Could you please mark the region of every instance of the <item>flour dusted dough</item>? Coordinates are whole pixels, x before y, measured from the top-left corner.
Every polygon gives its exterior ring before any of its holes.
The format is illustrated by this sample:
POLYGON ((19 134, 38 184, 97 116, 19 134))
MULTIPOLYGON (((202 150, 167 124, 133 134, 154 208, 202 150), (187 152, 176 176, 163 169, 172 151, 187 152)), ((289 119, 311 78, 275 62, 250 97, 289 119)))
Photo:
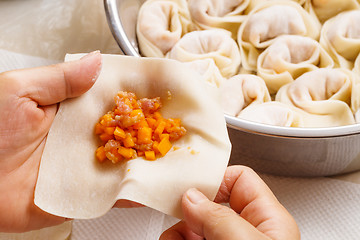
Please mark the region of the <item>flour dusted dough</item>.
POLYGON ((282 86, 293 81, 304 73, 319 68, 332 68, 334 64, 333 60, 317 41, 308 37, 293 35, 286 35, 277 38, 265 51, 260 54, 257 64, 257 74, 264 79, 271 94, 276 93, 279 89, 282 86))
POLYGON ((213 59, 216 65, 219 69, 223 77, 228 78, 234 75, 238 72, 241 60, 240 56, 240 52, 236 42, 231 38, 231 34, 229 31, 218 29, 214 29, 210 30, 195 31, 185 34, 167 55, 168 58, 174 59, 183 62, 188 62, 203 59, 213 59))
POLYGON ((259 104, 265 102, 271 101, 270 95, 266 86, 264 80, 257 76, 249 74, 240 74, 234 76, 231 78, 222 82, 220 86, 220 90, 222 105, 224 112, 232 116, 237 116, 240 112, 243 109, 250 105, 259 104))
POLYGON ((147 0, 142 6, 139 11, 137 23, 137 37, 141 52, 144 56, 153 57, 163 57, 185 33, 194 30, 195 26, 192 23, 186 0, 147 0))
MULTIPOLYGON (((99 78, 91 89, 79 97, 62 102, 49 133, 41 161, 35 193, 35 204, 43 210, 52 214, 70 218, 88 219, 98 217, 106 213, 118 199, 128 199, 177 217, 182 217, 180 202, 184 192, 191 187, 196 187, 211 199, 215 197, 223 177, 229 159, 231 147, 223 114, 213 87, 201 80, 197 74, 181 63, 167 59, 140 58, 116 55, 103 55, 103 65, 99 78), (179 149, 169 151, 166 156, 150 161, 138 158, 114 165, 109 161, 100 165, 95 158, 95 151, 99 144, 94 128, 100 117, 114 106, 113 98, 118 91, 132 91, 140 98, 160 96, 163 104, 161 111, 164 117, 181 118, 183 126, 188 130, 187 134, 175 143, 179 149)), ((68 55, 66 61, 78 59, 83 55, 68 55)))
POLYGON ((314 17, 313 17, 298 4, 291 1, 267 1, 262 4, 258 5, 255 9, 250 12, 247 18, 241 26, 240 26, 238 34, 238 41, 241 53, 243 67, 247 70, 256 71, 257 58, 261 52, 273 42, 276 37, 283 35, 297 35, 306 36, 314 39, 318 38, 320 31, 320 25, 314 17))

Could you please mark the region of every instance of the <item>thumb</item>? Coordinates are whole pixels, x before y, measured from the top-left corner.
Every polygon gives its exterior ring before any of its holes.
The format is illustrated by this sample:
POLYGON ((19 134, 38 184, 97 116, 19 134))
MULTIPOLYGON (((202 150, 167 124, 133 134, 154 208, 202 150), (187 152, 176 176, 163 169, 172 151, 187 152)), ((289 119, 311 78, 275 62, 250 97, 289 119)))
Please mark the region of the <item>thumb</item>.
POLYGON ((7 80, 15 81, 18 85, 18 89, 15 94, 20 98, 28 98, 36 102, 41 106, 45 106, 55 104, 69 98, 78 96, 87 91, 94 83, 100 72, 102 63, 101 59, 101 55, 99 51, 95 51, 85 56, 79 60, 57 64, 49 66, 17 70, 4 73, 7 80))
POLYGON ((270 239, 259 231, 252 225, 241 217, 233 210, 225 206, 212 202, 202 193, 195 189, 189 189, 184 195, 182 199, 182 204, 184 217, 188 227, 195 233, 206 238, 208 240, 222 240, 235 239, 239 240, 246 239, 270 239))

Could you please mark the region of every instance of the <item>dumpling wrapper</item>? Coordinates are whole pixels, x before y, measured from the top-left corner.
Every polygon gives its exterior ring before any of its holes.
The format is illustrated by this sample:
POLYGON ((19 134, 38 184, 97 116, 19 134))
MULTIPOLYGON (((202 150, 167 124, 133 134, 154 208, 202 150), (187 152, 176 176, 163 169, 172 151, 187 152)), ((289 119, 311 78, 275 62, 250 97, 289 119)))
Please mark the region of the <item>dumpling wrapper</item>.
POLYGON ((244 12, 247 7, 251 1, 249 0, 221 0, 223 1, 215 0, 188 0, 188 4, 190 13, 193 21, 203 29, 209 29, 216 28, 225 29, 231 32, 234 39, 236 39, 238 30, 240 25, 245 19, 244 12))
POLYGON ((1 233, 0 231, 0 240, 64 240, 69 239, 72 229, 72 222, 70 221, 65 222, 65 223, 55 226, 40 229, 22 233, 1 233))
POLYGON ((355 123, 353 114, 350 108, 352 87, 353 87, 354 76, 351 71, 343 69, 318 69, 304 74, 291 83, 287 84, 280 88, 276 95, 276 100, 284 103, 298 107, 311 114, 320 115, 326 115, 333 116, 334 118, 333 126, 337 126, 353 124, 355 123))
POLYGON ((145 56, 150 57, 164 57, 167 52, 176 44, 185 33, 195 30, 195 25, 192 23, 186 0, 147 0, 141 7, 138 14, 136 32, 137 30, 137 37, 141 53, 145 56))
MULTIPOLYGON (((184 192, 191 187, 196 187, 211 199, 215 197, 221 182, 228 163, 231 147, 223 114, 214 88, 202 81, 201 76, 179 62, 165 59, 140 58, 116 55, 103 55, 103 65, 99 78, 91 89, 80 97, 62 102, 48 135, 40 166, 35 193, 35 204, 43 210, 52 214, 69 218, 88 219, 104 215, 118 199, 127 199, 137 202, 178 218, 182 217, 180 202, 184 192), (140 98, 161 97, 163 105, 161 112, 164 117, 180 118, 187 131, 186 135, 173 144, 181 149, 168 151, 167 155, 154 161, 148 161, 142 158, 138 158, 114 165, 109 161, 100 165, 95 158, 95 151, 99 144, 98 138, 94 133, 94 127, 98 120, 114 106, 113 98, 118 91, 132 91, 140 98), (171 99, 167 98, 171 92, 171 99)), ((66 55, 66 61, 79 59, 83 54, 66 55)))
POLYGON ((317 16, 320 21, 323 22, 333 17, 342 12, 352 10, 360 9, 360 5, 359 0, 312 0, 308 2, 310 2, 310 6, 317 16))
POLYGON ((220 90, 221 100, 224 113, 228 114, 232 116, 237 116, 240 112, 243 109, 250 105, 259 104, 265 102, 271 101, 271 97, 265 84, 264 80, 257 76, 250 74, 238 74, 227 80, 223 81, 219 88, 220 90))
POLYGON ((315 17, 312 16, 307 12, 298 4, 292 1, 265 1, 264 3, 260 4, 250 12, 247 18, 241 26, 240 26, 237 39, 240 49, 242 61, 242 67, 250 71, 256 71, 257 63, 257 59, 260 53, 272 43, 276 37, 283 35, 297 35, 309 37, 313 39, 317 39, 320 33, 320 25, 315 17))
POLYGON ((231 33, 228 31, 220 29, 213 29, 209 30, 194 31, 186 34, 180 39, 168 53, 165 57, 183 62, 190 62, 195 60, 208 59, 213 59, 220 71, 223 77, 228 78, 236 74, 239 70, 241 60, 239 48, 235 40, 231 38, 231 33))
POLYGON ((306 72, 314 70, 318 68, 332 68, 334 64, 333 60, 317 41, 308 37, 293 35, 285 35, 279 37, 263 52, 260 55, 257 62, 257 74, 264 79, 268 88, 270 93, 273 94, 277 92, 283 85, 293 82, 297 78, 306 72))
POLYGON ((339 67, 344 68, 351 70, 353 68, 355 59, 359 55, 360 51, 360 10, 350 11, 341 13, 325 22, 322 28, 321 32, 320 43, 335 61, 335 67, 339 67))

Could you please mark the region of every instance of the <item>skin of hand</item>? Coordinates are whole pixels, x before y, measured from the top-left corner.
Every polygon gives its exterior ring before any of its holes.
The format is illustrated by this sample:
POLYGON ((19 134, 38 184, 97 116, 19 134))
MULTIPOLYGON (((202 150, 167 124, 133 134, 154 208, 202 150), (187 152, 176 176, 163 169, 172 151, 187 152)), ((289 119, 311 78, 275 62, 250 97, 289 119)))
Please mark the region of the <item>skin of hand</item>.
MULTIPOLYGON (((51 226, 63 223, 67 219, 46 213, 37 207, 34 203, 34 193, 40 161, 50 127, 56 114, 58 103, 66 99, 79 96, 91 88, 100 73, 102 62, 101 54, 98 50, 85 56, 80 60, 58 64, 50 66, 18 70, 0 73, 0 194, 0 232, 23 232, 51 226)), ((125 200, 120 200, 113 207, 137 207, 141 205, 125 200)))
POLYGON ((34 193, 41 156, 45 145, 46 137, 56 113, 58 103, 68 98, 76 97, 87 91, 94 83, 101 69, 101 53, 97 51, 84 56, 81 60, 42 67, 5 72, 0 74, 0 193, 0 232, 22 232, 55 225, 62 223, 67 219, 48 214, 38 208, 34 203, 34 193))
POLYGON ((159 240, 198 240, 202 239, 213 240, 284 240, 300 240, 300 233, 297 225, 295 221, 285 208, 281 205, 268 187, 252 169, 244 166, 232 166, 227 169, 222 183, 214 202, 211 201, 204 195, 196 189, 190 189, 183 195, 182 202, 182 207, 185 219, 164 232, 159 240), (218 203, 229 203, 230 208, 218 203))

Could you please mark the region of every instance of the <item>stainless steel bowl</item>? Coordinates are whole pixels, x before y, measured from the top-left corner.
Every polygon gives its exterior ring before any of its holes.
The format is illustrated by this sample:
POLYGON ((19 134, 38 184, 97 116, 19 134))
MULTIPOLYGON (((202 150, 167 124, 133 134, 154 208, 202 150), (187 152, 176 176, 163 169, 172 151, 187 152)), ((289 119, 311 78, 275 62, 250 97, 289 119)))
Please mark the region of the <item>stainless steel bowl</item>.
MULTIPOLYGON (((245 121, 237 118, 225 115, 228 126, 229 134, 233 147, 230 164, 241 164, 249 166, 257 171, 267 173, 288 176, 326 176, 340 174, 360 170, 360 124, 339 127, 325 128, 295 128, 277 127, 245 121)), ((136 24, 137 14, 140 7, 144 0, 104 0, 104 4, 108 22, 110 28, 116 41, 124 54, 132 56, 140 57, 136 36, 136 24)))

